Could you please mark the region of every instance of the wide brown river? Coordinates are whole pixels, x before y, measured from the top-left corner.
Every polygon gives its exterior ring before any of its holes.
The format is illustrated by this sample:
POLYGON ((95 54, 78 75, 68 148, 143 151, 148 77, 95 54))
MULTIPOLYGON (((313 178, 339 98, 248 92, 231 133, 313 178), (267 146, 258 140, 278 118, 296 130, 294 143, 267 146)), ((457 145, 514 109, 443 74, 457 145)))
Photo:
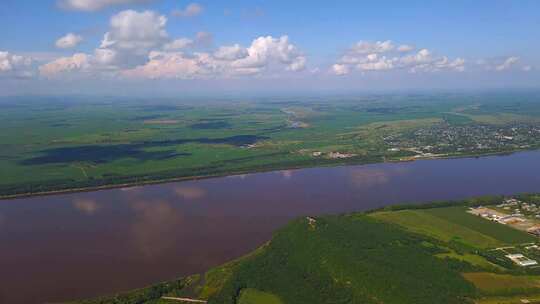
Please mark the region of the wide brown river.
POLYGON ((130 188, 0 201, 0 303, 47 303, 106 294, 144 286, 151 283, 200 272, 249 252, 269 239, 273 231, 292 218, 304 215, 332 214, 370 209, 392 204, 462 198, 487 194, 508 194, 522 192, 540 192, 540 152, 524 152, 506 156, 437 160, 281 171, 130 188))

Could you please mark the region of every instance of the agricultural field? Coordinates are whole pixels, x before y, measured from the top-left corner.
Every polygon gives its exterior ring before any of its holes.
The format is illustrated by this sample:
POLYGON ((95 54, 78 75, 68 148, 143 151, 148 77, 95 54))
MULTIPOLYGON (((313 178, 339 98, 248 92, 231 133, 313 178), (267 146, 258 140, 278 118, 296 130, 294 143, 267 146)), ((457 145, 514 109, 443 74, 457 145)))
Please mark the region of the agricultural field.
POLYGON ((540 107, 536 102, 538 98, 536 93, 485 95, 434 94, 402 95, 368 95, 361 97, 287 100, 283 99, 246 101, 230 100, 219 101, 131 100, 104 97, 40 98, 4 98, 0 100, 0 196, 13 196, 74 189, 94 188, 161 181, 289 168, 406 160, 422 158, 463 156, 498 153, 537 148, 540 143, 540 107), (471 134, 482 142, 470 142, 471 134))
MULTIPOLYGON (((172 282, 163 283, 144 289, 112 297, 74 302, 89 304, 122 303, 174 303, 162 297, 186 298, 216 303, 443 303, 507 303, 536 303, 540 298, 540 273, 536 267, 522 267, 490 258, 486 253, 501 246, 527 254, 522 246, 540 243, 538 238, 518 229, 488 221, 484 218, 467 213, 468 208, 503 201, 500 196, 456 202, 447 202, 409 207, 391 207, 381 210, 336 216, 308 217, 297 219, 276 233, 272 239, 253 253, 202 274, 172 282)), ((522 201, 533 196, 521 196, 522 201)))

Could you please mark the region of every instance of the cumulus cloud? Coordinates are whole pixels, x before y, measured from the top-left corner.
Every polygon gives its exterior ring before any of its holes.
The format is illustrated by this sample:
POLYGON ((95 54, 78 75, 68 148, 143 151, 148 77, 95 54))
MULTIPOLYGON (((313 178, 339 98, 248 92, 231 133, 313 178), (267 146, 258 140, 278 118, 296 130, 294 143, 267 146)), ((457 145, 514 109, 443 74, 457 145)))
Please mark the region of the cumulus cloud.
POLYGON ((409 52, 415 50, 415 47, 411 45, 410 45, 405 44, 401 45, 396 49, 400 52, 409 52))
POLYGON ((275 38, 271 36, 267 36, 265 37, 260 37, 254 40, 249 48, 247 48, 247 56, 239 59, 231 63, 232 68, 252 68, 257 70, 266 68, 270 63, 275 62, 285 65, 288 70, 299 71, 305 67, 306 59, 293 44, 289 43, 289 39, 288 36, 283 36, 279 38, 275 38))
POLYGON ((112 17, 110 21, 110 30, 105 34, 101 44, 101 48, 111 48, 130 51, 137 53, 143 53, 164 43, 168 39, 168 35, 165 29, 167 18, 152 11, 147 11, 139 12, 132 10, 125 10, 112 17))
POLYGON ((43 65, 39 67, 40 74, 47 77, 52 77, 58 74, 62 73, 80 71, 88 70, 90 66, 90 58, 87 54, 81 53, 77 53, 72 56, 68 57, 62 57, 43 65))
POLYGON ((70 10, 83 11, 90 12, 97 11, 110 6, 131 4, 135 4, 149 2, 153 0, 59 0, 58 5, 62 8, 70 10))
POLYGON ((214 53, 214 57, 218 59, 225 60, 236 60, 242 58, 244 58, 248 56, 248 51, 244 48, 239 45, 240 44, 234 44, 236 45, 228 46, 223 46, 217 49, 214 53))
MULTIPOLYGON (((49 77, 53 71, 61 72, 79 70, 102 69, 111 70, 115 68, 128 68, 136 66, 145 62, 151 50, 163 48, 166 43, 171 43, 165 28, 167 22, 167 18, 152 11, 145 11, 139 12, 132 10, 124 10, 111 17, 109 29, 104 35, 100 45, 95 51, 93 55, 89 54, 85 54, 84 64, 82 64, 83 59, 82 55, 77 53, 76 64, 72 64, 75 58, 64 57, 55 62, 51 63, 52 65, 60 63, 67 68, 58 68, 50 69, 51 65, 45 68, 49 77)), ((175 47, 173 44, 168 47, 175 47)))
POLYGON ((519 57, 513 56, 506 58, 502 63, 494 67, 496 71, 501 71, 508 70, 519 62, 519 57))
POLYGON ((57 48, 65 49, 72 48, 76 47, 79 43, 83 41, 83 37, 79 35, 77 35, 73 33, 69 33, 64 36, 58 39, 55 44, 57 48))
POLYGON ((183 9, 178 9, 173 11, 171 15, 178 17, 193 17, 198 15, 202 13, 204 9, 200 4, 196 3, 190 3, 183 9))
POLYGON ((421 49, 414 53, 410 53, 416 48, 414 46, 403 44, 396 48, 391 40, 372 42, 360 41, 347 50, 343 56, 332 66, 331 71, 337 75, 343 75, 348 73, 353 68, 363 72, 396 70, 400 69, 415 73, 420 72, 433 72, 443 70, 463 71, 465 68, 465 60, 461 58, 457 58, 452 60, 445 56, 436 56, 428 49, 421 49))
POLYGON ((191 78, 226 77, 261 74, 266 71, 286 71, 297 72, 305 69, 307 59, 289 40, 287 36, 277 38, 268 36, 256 38, 248 48, 244 48, 237 44, 230 46, 222 46, 212 53, 202 52, 196 52, 192 54, 181 52, 151 52, 148 63, 123 72, 124 76, 155 79, 162 78, 178 78, 182 79, 191 78))
POLYGON ((393 41, 387 40, 385 41, 379 41, 373 42, 365 41, 361 41, 355 44, 350 50, 351 53, 359 54, 382 53, 388 52, 393 50, 395 47, 392 42, 393 41))
POLYGON ((12 54, 6 51, 0 51, 0 76, 5 77, 24 78, 28 78, 33 76, 32 66, 33 60, 31 57, 12 54))
POLYGON ((170 51, 183 49, 188 48, 194 45, 194 41, 192 39, 184 38, 179 38, 167 43, 162 48, 166 51, 170 51))
POLYGON ((334 64, 332 67, 331 71, 337 75, 345 75, 349 73, 349 68, 347 65, 343 64, 334 64))
POLYGON ((149 56, 149 61, 145 64, 129 70, 123 71, 122 74, 127 77, 157 79, 169 79, 173 78, 182 79, 189 79, 208 74, 207 70, 210 66, 208 63, 209 59, 207 54, 197 54, 193 56, 188 56, 180 52, 156 52, 151 53, 149 56))
POLYGON ((78 71, 86 72, 87 75, 96 75, 100 72, 104 72, 108 75, 149 78, 189 78, 228 77, 289 71, 296 72, 306 69, 307 60, 303 53, 284 36, 279 37, 265 36, 255 39, 249 47, 243 47, 238 44, 228 45, 214 49, 212 33, 198 32, 193 39, 185 38, 171 39, 166 30, 167 18, 153 11, 144 11, 124 10, 111 17, 109 29, 104 35, 100 45, 90 54, 78 53, 72 56, 59 58, 41 66, 39 70, 42 75, 48 77, 78 71))
POLYGON ((533 67, 526 65, 520 65, 521 59, 516 56, 509 56, 507 57, 484 58, 476 60, 476 66, 484 70, 501 72, 503 71, 519 69, 522 71, 530 71, 533 67))

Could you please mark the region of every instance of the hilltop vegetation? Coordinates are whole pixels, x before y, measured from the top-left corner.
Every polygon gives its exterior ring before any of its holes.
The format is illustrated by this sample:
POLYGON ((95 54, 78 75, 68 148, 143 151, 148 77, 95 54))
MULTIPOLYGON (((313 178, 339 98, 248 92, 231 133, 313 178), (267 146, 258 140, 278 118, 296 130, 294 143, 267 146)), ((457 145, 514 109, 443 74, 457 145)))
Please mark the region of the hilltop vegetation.
MULTIPOLYGON (((212 270, 203 275, 197 275, 175 282, 162 284, 122 296, 79 302, 87 304, 124 303, 175 303, 160 297, 184 297, 207 300, 209 304, 239 303, 243 304, 320 303, 501 303, 513 304, 525 299, 540 299, 540 271, 536 268, 523 268, 490 256, 495 246, 504 246, 518 250, 523 243, 530 245, 539 240, 524 232, 466 213, 467 207, 486 203, 494 204, 502 199, 497 197, 487 197, 460 202, 445 202, 406 209, 391 206, 392 211, 385 210, 337 216, 308 217, 295 220, 275 234, 271 241, 251 254, 212 270)), ((520 196, 524 200, 535 196, 520 196)))
POLYGON ((372 95, 359 97, 341 98, 240 102, 232 101, 214 102, 162 100, 131 100, 104 98, 98 100, 26 99, 1 99, 0 132, 0 196, 16 195, 151 182, 299 167, 368 163, 426 158, 492 154, 538 148, 540 144, 540 110, 537 93, 517 93, 513 94, 457 95, 434 94, 412 95, 372 95))

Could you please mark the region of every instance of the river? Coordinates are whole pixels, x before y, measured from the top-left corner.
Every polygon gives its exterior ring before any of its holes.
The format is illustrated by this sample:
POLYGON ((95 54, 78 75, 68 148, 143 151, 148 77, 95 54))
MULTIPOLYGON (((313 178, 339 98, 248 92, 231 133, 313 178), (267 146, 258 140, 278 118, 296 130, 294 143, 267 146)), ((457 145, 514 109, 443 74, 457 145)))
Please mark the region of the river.
POLYGON ((331 214, 365 210, 393 204, 464 198, 488 194, 510 194, 522 192, 540 192, 540 152, 534 151, 502 156, 435 160, 279 171, 146 186, 0 201, 0 303, 41 303, 96 296, 144 286, 155 282, 203 272, 210 268, 247 253, 271 238, 271 233, 293 218, 305 215, 331 214))

